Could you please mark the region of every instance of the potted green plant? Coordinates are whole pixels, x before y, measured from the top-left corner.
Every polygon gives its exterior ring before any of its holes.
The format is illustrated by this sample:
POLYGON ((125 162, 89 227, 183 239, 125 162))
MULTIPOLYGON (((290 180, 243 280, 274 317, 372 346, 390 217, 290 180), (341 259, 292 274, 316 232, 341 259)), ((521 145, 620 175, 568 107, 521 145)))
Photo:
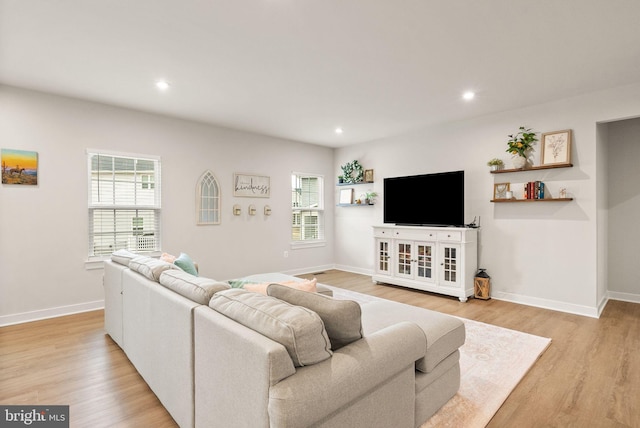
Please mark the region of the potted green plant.
POLYGON ((504 163, 501 159, 495 158, 493 158, 487 162, 487 165, 490 166, 492 171, 503 169, 504 163))
POLYGON ((369 205, 373 205, 374 203, 374 198, 378 196, 377 192, 372 191, 365 193, 365 203, 369 205))
POLYGON ((524 126, 520 126, 517 133, 508 135, 509 139, 508 144, 508 149, 505 151, 514 155, 513 161, 515 168, 525 168, 527 160, 530 151, 537 140, 536 133, 529 128, 525 128, 524 126))
POLYGON ((344 183, 344 176, 340 175, 338 177, 338 183, 340 184, 344 183))

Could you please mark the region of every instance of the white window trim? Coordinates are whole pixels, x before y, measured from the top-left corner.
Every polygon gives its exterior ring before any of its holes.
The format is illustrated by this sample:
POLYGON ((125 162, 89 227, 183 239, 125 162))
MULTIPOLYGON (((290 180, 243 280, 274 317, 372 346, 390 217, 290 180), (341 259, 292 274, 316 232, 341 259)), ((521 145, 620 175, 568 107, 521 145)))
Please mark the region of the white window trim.
MULTIPOLYGON (((311 210, 320 211, 323 213, 323 222, 322 226, 323 236, 326 236, 326 212, 325 207, 326 203, 325 186, 325 178, 323 174, 311 173, 295 171, 292 171, 290 175, 316 177, 321 178, 321 185, 318 193, 321 195, 319 206, 312 208, 300 208, 300 210, 307 211, 311 210)), ((290 240, 290 249, 294 250, 301 249, 320 247, 326 246, 326 237, 315 240, 300 240, 298 241, 290 240)), ((292 224, 290 220, 289 225, 290 236, 292 224)), ((296 211, 292 206, 291 208, 291 212, 296 211)))
MULTIPOLYGON (((84 151, 87 163, 87 201, 91 201, 92 192, 91 185, 91 162, 89 158, 89 154, 96 153, 117 157, 139 158, 159 161, 159 171, 161 174, 161 156, 128 152, 88 148, 84 151)), ((109 255, 88 256, 85 262, 85 269, 90 270, 103 269, 103 261, 111 259, 109 255)), ((153 206, 146 206, 140 205, 133 208, 137 208, 160 209, 160 222, 162 217, 162 201, 159 207, 153 206)), ((146 252, 145 255, 152 257, 160 257, 163 251, 159 250, 158 251, 146 252)), ((161 248, 162 242, 162 224, 160 223, 160 235, 158 238, 161 248)), ((154 181, 156 191, 161 192, 161 187, 154 181)), ((126 206, 118 206, 117 208, 123 209, 130 208, 126 206)), ((91 207, 89 203, 86 208, 90 211, 91 207)), ((88 225, 87 225, 87 238, 89 234, 88 225)), ((160 194, 160 202, 162 198, 160 194)))

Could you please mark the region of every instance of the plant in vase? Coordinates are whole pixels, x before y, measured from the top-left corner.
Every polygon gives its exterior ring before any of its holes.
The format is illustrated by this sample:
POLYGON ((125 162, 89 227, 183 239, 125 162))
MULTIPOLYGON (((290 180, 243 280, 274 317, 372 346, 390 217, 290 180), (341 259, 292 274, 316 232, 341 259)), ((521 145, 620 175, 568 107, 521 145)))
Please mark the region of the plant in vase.
POLYGON ((500 170, 504 166, 504 162, 500 159, 496 158, 494 158, 487 162, 488 167, 489 166, 490 166, 492 171, 500 170))
POLYGON ((515 168, 524 168, 526 165, 529 152, 532 148, 534 143, 537 141, 536 133, 529 128, 525 128, 524 126, 520 126, 517 133, 508 135, 509 139, 507 152, 514 155, 513 162, 515 168))
POLYGON ((365 203, 369 205, 373 205, 374 203, 374 198, 378 196, 377 192, 370 191, 372 192, 367 192, 365 195, 365 203))

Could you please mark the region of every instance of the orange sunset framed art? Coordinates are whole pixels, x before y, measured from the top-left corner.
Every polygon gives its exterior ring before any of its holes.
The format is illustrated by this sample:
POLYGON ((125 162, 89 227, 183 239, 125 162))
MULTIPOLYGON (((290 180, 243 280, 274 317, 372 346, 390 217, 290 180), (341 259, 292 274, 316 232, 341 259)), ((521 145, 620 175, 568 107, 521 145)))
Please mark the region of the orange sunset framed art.
POLYGON ((2 184, 9 184, 37 185, 38 179, 38 156, 37 152, 11 149, 1 149, 0 155, 2 171, 2 184))

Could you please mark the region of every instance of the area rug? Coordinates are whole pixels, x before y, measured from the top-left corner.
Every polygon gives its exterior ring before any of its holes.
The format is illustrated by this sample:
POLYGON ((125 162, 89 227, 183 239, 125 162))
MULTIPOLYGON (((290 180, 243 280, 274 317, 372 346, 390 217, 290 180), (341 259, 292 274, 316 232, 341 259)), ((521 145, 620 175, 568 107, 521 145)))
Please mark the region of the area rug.
POLYGON ((465 322, 466 332, 466 342, 460 349, 461 385, 458 393, 431 418, 420 428, 441 427, 453 427, 478 428, 485 427, 516 386, 551 343, 551 339, 541 337, 461 318, 465 322))
MULTIPOLYGON (((550 339, 499 327, 471 320, 460 318, 466 325, 466 342, 460 349, 461 385, 458 393, 431 418, 421 426, 421 428, 442 427, 451 427, 478 428, 485 427, 509 395, 551 343, 550 339)), ((376 297, 365 295, 334 287, 330 287, 334 292, 334 298, 355 300, 363 303, 380 299, 376 297)))

